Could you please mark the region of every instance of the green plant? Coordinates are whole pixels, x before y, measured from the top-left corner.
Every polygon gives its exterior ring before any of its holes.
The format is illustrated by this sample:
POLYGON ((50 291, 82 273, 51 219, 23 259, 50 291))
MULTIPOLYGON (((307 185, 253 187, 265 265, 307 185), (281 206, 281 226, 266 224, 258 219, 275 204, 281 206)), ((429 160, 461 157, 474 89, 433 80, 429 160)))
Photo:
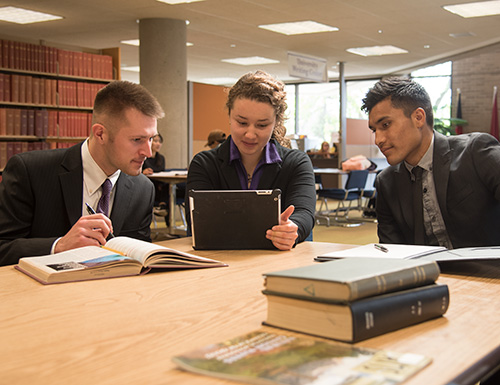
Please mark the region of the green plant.
POLYGON ((448 136, 456 134, 456 126, 464 126, 468 124, 467 120, 456 118, 434 118, 434 129, 438 132, 444 135, 448 136))

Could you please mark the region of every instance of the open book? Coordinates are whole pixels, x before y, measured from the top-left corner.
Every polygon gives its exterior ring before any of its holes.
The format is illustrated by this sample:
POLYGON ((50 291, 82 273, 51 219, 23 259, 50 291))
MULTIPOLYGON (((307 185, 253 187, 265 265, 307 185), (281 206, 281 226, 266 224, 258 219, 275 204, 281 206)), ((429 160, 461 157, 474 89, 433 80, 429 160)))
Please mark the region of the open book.
POLYGON ((227 265, 219 261, 198 256, 140 240, 122 236, 110 239, 104 247, 88 246, 46 256, 30 257, 21 258, 16 268, 42 283, 47 284, 135 275, 145 274, 152 268, 176 269, 219 267, 227 265))

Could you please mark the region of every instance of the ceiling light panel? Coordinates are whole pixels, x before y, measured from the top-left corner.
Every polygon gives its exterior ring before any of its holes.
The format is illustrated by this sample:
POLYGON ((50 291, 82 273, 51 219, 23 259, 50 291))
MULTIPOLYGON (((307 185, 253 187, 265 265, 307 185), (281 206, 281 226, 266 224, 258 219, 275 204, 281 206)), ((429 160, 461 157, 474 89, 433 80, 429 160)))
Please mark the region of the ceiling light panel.
POLYGON ((350 48, 345 51, 362 56, 379 56, 386 55, 401 54, 408 53, 408 51, 391 45, 384 46, 376 46, 366 47, 350 48))
POLYGON ((338 31, 338 28, 319 23, 312 21, 301 21, 299 22, 294 22, 273 24, 261 25, 260 24, 259 28, 287 35, 295 35, 315 33, 328 32, 338 31))
POLYGON ((41 22, 57 20, 62 19, 63 17, 45 13, 9 6, 4 7, 0 7, 0 20, 20 24, 27 24, 41 22))
POLYGON ((275 64, 280 63, 279 61, 262 57, 256 56, 252 56, 254 57, 244 57, 227 59, 223 59, 220 61, 233 64, 244 65, 256 65, 271 64, 275 64))
POLYGON ((190 3, 203 1, 205 0, 157 0, 157 1, 172 5, 182 4, 186 3, 190 3))
POLYGON ((453 5, 443 6, 444 9, 450 12, 458 15, 465 18, 469 18, 486 16, 499 15, 500 13, 500 0, 489 1, 475 2, 460 4, 453 5))

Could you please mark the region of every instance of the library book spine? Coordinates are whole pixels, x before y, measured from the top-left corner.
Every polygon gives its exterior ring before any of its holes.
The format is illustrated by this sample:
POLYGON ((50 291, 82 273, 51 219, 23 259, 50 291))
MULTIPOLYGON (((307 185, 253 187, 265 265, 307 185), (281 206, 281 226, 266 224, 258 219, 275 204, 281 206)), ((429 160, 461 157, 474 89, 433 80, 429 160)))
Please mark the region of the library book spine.
POLYGON ((352 302, 350 306, 352 314, 353 330, 353 342, 357 342, 419 323, 441 316, 445 313, 449 305, 449 293, 448 286, 443 284, 434 284, 398 292, 392 293, 352 302))

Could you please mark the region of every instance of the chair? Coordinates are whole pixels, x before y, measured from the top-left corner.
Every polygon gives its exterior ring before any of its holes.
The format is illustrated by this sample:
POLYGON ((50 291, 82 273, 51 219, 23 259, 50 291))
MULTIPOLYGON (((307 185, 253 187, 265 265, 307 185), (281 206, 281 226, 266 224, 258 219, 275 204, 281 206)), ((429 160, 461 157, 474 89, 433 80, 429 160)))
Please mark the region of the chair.
POLYGON ((338 188, 323 189, 321 185, 317 192, 317 198, 320 202, 320 206, 315 215, 317 224, 320 224, 321 219, 326 220, 326 225, 330 227, 332 215, 336 225, 340 226, 349 227, 360 226, 362 222, 348 220, 349 210, 362 210, 362 198, 369 171, 367 170, 355 170, 349 172, 345 187, 344 189, 338 188), (328 204, 329 199, 338 201, 337 208, 329 211, 328 204), (353 207, 353 202, 357 203, 353 207), (322 209, 324 205, 325 210, 322 209), (347 201, 349 204, 346 206, 347 201))
MULTIPOLYGON (((182 223, 182 228, 185 229, 187 228, 187 224, 185 216, 185 195, 186 183, 182 182, 173 185, 175 196, 175 207, 177 207, 179 211, 182 223)), ((171 168, 169 169, 165 169, 165 171, 186 171, 186 168, 171 168)), ((177 227, 175 223, 170 226, 177 227)), ((171 225, 168 222, 167 225, 171 225)), ((174 216, 175 219, 175 213, 174 216)))
POLYGON ((376 222, 375 200, 376 198, 377 192, 375 188, 376 177, 377 177, 381 170, 378 170, 373 181, 373 189, 367 189, 363 190, 362 196, 364 199, 363 211, 363 215, 362 215, 365 220, 370 221, 376 222))

